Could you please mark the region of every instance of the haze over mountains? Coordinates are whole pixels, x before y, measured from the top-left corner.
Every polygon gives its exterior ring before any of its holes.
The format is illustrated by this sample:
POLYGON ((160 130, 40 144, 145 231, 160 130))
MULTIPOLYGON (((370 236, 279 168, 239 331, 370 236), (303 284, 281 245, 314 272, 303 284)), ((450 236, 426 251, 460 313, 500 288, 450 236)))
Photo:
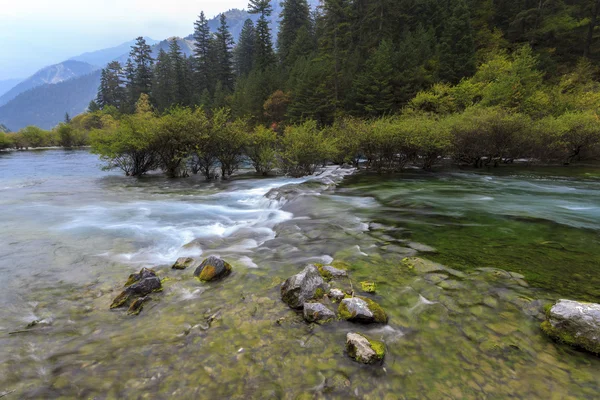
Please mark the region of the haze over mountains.
MULTIPOLYGON (((35 125, 45 129, 50 129, 63 120, 66 111, 73 116, 85 111, 90 101, 96 97, 100 76, 100 69, 111 61, 115 60, 125 63, 128 57, 130 48, 136 40, 132 40, 113 47, 85 53, 72 57, 64 62, 43 68, 30 77, 17 84, 16 80, 0 81, 0 122, 14 132, 28 125, 35 125)), ((259 16, 249 14, 246 10, 233 9, 225 12, 230 31, 237 42, 245 20, 249 18, 256 22, 259 16)), ((278 28, 278 21, 281 8, 279 1, 274 1, 271 22, 272 35, 276 39, 278 28)), ((193 39, 190 35, 184 38, 178 38, 178 43, 185 55, 190 56, 193 51, 193 39)), ((160 49, 168 51, 169 40, 157 41, 146 37, 147 44, 151 44, 154 58, 160 49)), ((216 32, 220 20, 217 15, 208 22, 212 32, 216 32)), ((314 10, 320 0, 308 0, 314 10)), ((190 19, 190 31, 194 22, 190 19)))

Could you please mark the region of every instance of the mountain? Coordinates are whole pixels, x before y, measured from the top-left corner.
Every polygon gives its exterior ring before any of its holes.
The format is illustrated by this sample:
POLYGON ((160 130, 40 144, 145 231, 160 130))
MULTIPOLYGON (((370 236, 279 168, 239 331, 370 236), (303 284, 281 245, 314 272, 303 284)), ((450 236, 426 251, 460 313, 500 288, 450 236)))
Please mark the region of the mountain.
POLYGON ((5 125, 1 124, 0 125, 0 133, 9 133, 10 131, 5 125))
MULTIPOLYGON (((185 38, 175 38, 183 53, 188 57, 193 54, 193 49, 194 43, 191 37, 185 38)), ((174 38, 173 37, 159 42, 154 41, 155 43, 151 46, 152 56, 155 60, 156 59, 160 50, 161 49, 168 52, 170 43, 174 38)), ((129 50, 125 53, 121 54, 119 58, 114 59, 124 65, 129 57, 129 50)))
POLYGON ((30 77, 21 82, 5 93, 0 98, 0 106, 4 105, 22 93, 28 90, 44 84, 54 84, 65 81, 70 79, 88 74, 98 69, 98 67, 84 62, 69 60, 64 62, 43 68, 30 77))
POLYGON ((66 112, 73 116, 85 111, 90 101, 96 97, 100 79, 100 71, 97 70, 89 74, 54 84, 45 84, 26 91, 20 94, 6 104, 0 107, 0 123, 10 127, 15 131, 29 125, 35 125, 45 129, 50 129, 63 120, 66 112))
POLYGON ((7 92, 24 79, 7 79, 5 80, 0 80, 0 96, 1 96, 7 92))
MULTIPOLYGON (((97 66, 103 67, 112 61, 120 58, 131 50, 131 46, 135 44, 135 40, 132 40, 113 47, 91 52, 87 52, 69 59, 71 60, 83 62, 97 66)), ((148 37, 145 37, 146 42, 151 46, 159 42, 148 37)))

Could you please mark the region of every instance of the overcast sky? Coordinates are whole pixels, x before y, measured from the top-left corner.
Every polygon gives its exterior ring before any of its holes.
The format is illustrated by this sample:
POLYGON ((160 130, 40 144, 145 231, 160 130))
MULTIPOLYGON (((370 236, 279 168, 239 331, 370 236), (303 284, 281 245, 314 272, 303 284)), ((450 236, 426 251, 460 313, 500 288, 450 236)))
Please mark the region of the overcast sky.
POLYGON ((0 80, 12 78, 25 78, 42 67, 59 62, 82 53, 115 46, 139 36, 147 36, 159 41, 172 36, 185 36, 193 32, 193 24, 201 10, 210 18, 231 8, 246 8, 248 0, 49 0, 0 0, 0 80))

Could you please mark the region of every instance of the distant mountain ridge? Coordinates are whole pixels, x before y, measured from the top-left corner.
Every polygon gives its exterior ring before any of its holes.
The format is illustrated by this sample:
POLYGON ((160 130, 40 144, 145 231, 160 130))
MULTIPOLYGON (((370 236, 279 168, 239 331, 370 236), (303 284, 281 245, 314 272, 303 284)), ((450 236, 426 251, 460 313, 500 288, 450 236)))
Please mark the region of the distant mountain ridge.
MULTIPOLYGON (((0 93, 0 121, 16 131, 28 125, 36 125, 49 130, 63 120, 66 111, 73 116, 85 111, 90 101, 96 98, 100 74, 99 70, 115 59, 125 65, 134 40, 109 48, 81 54, 61 63, 46 67, 19 83, 4 94, 0 93)), ((244 23, 248 18, 256 22, 260 16, 238 9, 229 9, 225 14, 230 32, 237 43, 244 23)), ((279 16, 282 10, 280 2, 277 0, 272 2, 273 12, 270 18, 273 41, 276 41, 279 23, 279 16)), ((160 49, 168 51, 171 38, 161 41, 145 38, 148 44, 152 46, 152 56, 156 58, 160 49)), ((193 35, 191 34, 183 38, 176 38, 182 50, 188 57, 192 55, 194 47, 193 35)), ((211 31, 215 33, 220 25, 219 14, 208 21, 211 31)), ((320 0, 308 0, 313 11, 319 4, 320 0)), ((194 23, 190 20, 190 27, 194 23)))
POLYGON ((12 79, 0 80, 0 96, 4 95, 4 94, 10 90, 15 86, 22 81, 23 81, 22 77, 21 79, 12 79))
POLYGON ((4 105, 22 93, 28 90, 44 84, 55 84, 90 73, 100 68, 99 67, 83 62, 71 60, 67 61, 46 67, 40 70, 30 77, 19 83, 0 97, 0 106, 4 105))

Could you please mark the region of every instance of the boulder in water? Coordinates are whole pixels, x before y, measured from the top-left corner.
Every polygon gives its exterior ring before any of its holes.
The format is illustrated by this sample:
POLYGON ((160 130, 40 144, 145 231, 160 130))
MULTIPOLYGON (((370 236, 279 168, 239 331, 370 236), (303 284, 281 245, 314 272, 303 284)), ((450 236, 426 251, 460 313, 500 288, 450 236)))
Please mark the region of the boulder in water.
POLYGON ((336 314, 324 305, 320 303, 316 303, 305 302, 303 310, 304 319, 308 322, 324 323, 332 320, 336 318, 336 314))
POLYGON ((218 280, 223 278, 227 276, 231 273, 232 269, 231 265, 219 258, 214 256, 210 256, 202 262, 202 264, 195 270, 194 275, 196 277, 200 280, 205 282, 218 280))
POLYGON ((361 334, 351 332, 347 334, 346 343, 346 350, 351 358, 358 362, 366 364, 373 364, 382 361, 385 355, 385 345, 381 342, 372 340, 361 334))
POLYGON ((130 315, 138 315, 143 309, 144 303, 150 300, 150 296, 145 296, 136 299, 132 302, 128 310, 127 314, 130 315))
POLYGON ((124 286, 127 287, 146 278, 156 276, 156 274, 154 270, 147 268, 141 268, 140 272, 132 274, 129 276, 127 281, 124 286))
POLYGON ((347 320, 352 322, 367 323, 387 323, 388 318, 384 310, 377 303, 370 299, 363 297, 354 297, 342 300, 338 308, 338 313, 341 319, 347 320))
POLYGON ((330 290, 328 295, 330 299, 334 302, 338 302, 344 299, 346 295, 345 294, 342 290, 333 288, 335 289, 333 289, 330 290))
POLYGON ((541 325, 542 330, 549 336, 570 345, 584 349, 593 353, 600 354, 600 304, 573 301, 561 299, 555 304, 547 310, 546 320, 541 325))
POLYGON ((162 285, 161 281, 151 269, 143 268, 139 273, 130 275, 128 282, 132 281, 135 282, 131 284, 115 298, 110 306, 111 309, 127 306, 133 299, 146 296, 153 292, 162 291, 162 285))
POLYGON ((312 265, 308 265, 303 271, 287 279, 281 286, 281 292, 282 300, 290 307, 294 309, 302 309, 306 301, 322 298, 329 291, 329 286, 322 278, 316 266, 312 265))
POLYGON ((183 270, 189 267, 194 263, 194 259, 189 257, 181 257, 179 258, 178 258, 174 265, 173 264, 172 269, 181 270, 183 270))

